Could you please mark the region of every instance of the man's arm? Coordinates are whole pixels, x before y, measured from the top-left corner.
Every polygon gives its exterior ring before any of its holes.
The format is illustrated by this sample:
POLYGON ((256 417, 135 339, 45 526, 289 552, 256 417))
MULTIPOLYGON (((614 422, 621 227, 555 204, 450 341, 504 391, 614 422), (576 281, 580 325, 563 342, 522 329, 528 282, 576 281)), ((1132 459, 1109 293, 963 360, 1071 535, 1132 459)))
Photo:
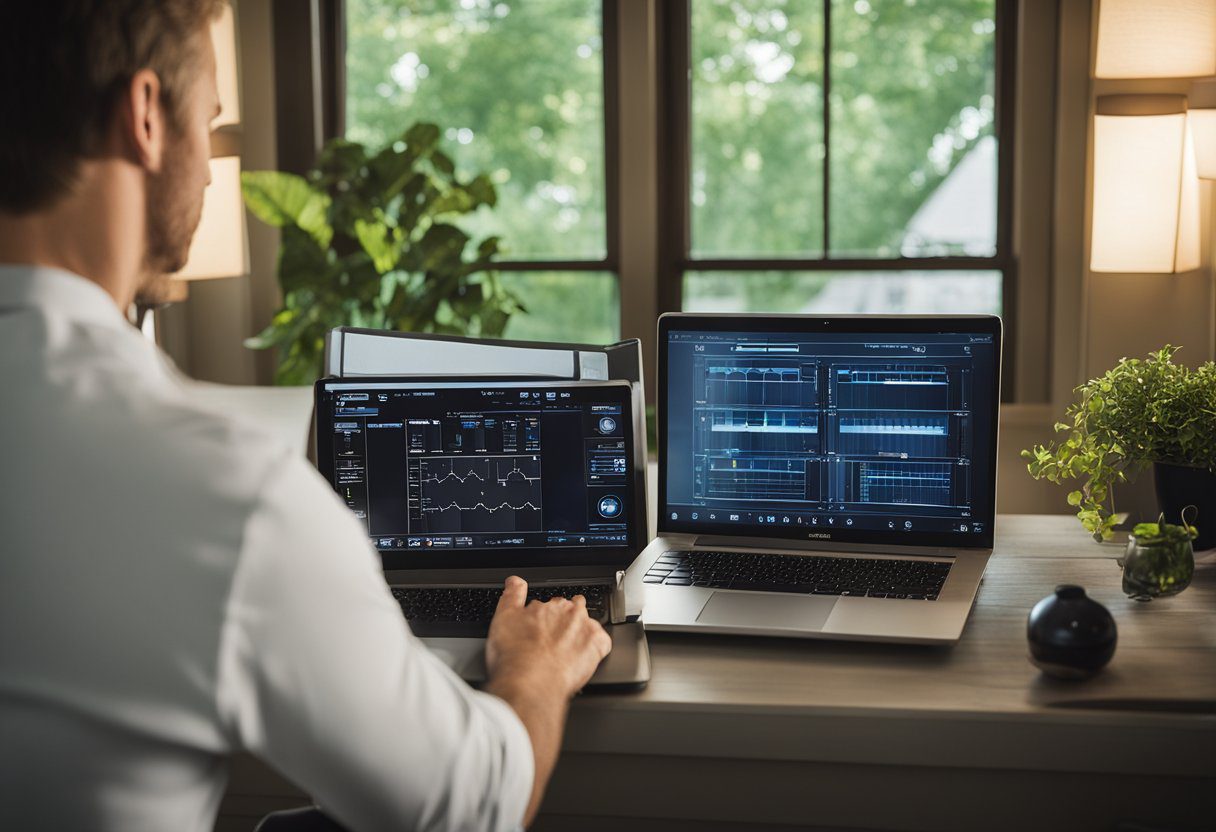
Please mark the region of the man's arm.
POLYGON ((525 606, 527 584, 519 577, 511 577, 507 581, 493 621, 487 646, 487 664, 490 680, 484 689, 507 702, 521 719, 532 742, 534 761, 533 787, 525 817, 525 826, 534 819, 557 759, 570 698, 584 686, 611 648, 611 641, 603 627, 588 616, 584 597, 576 596, 573 600, 555 599, 542 604, 535 601, 525 606))
MULTIPOLYGON (((472 690, 413 637, 384 582, 378 559, 366 540, 366 531, 304 460, 283 459, 265 483, 260 504, 247 524, 220 643, 216 707, 234 747, 244 748, 261 757, 317 800, 336 820, 353 830, 395 829, 440 830, 470 829, 513 830, 521 823, 533 792, 533 752, 528 731, 512 707, 496 696, 472 690)), ((546 720, 544 698, 522 693, 533 688, 522 673, 506 673, 507 688, 519 692, 520 710, 539 722, 546 720)))

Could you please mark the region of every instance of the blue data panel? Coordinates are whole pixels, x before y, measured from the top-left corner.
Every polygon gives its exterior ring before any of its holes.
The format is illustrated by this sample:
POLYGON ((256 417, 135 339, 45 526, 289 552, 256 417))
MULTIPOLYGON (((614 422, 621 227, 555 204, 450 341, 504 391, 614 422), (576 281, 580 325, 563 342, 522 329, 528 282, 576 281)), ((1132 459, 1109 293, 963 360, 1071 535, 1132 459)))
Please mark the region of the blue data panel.
POLYGON ((667 345, 667 487, 663 513, 673 521, 971 533, 985 530, 992 507, 984 503, 991 489, 977 489, 977 467, 988 477, 995 434, 993 394, 997 354, 991 334, 957 332, 906 334, 683 331, 672 332, 667 345))

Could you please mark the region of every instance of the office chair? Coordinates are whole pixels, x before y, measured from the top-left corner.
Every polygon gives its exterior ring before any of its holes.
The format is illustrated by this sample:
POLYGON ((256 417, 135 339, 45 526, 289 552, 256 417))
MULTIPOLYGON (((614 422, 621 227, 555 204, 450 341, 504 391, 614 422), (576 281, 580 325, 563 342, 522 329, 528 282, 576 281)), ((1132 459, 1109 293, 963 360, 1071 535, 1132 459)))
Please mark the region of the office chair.
POLYGON ((253 832, 346 832, 345 829, 330 819, 318 808, 314 806, 273 812, 262 819, 255 828, 253 832))

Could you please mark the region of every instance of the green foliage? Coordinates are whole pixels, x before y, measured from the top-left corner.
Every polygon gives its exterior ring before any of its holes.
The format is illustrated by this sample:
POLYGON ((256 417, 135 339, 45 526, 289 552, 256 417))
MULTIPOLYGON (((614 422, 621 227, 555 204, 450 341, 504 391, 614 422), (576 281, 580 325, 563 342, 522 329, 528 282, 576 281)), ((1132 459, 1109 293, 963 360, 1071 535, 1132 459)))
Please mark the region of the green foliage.
MULTIPOLYGON (((993 134, 994 0, 832 0, 831 169, 825 172, 822 120, 824 92, 823 3, 800 0, 692 0, 691 222, 693 255, 780 257, 823 253, 823 179, 830 177, 832 255, 898 256, 908 221, 975 146, 993 134)), ((606 254, 602 3, 597 0, 348 0, 346 57, 348 138, 378 144, 397 134, 407 117, 442 123, 458 171, 487 170, 501 195, 500 210, 462 216, 453 222, 472 235, 493 234, 510 241, 512 258, 596 260, 606 254)), ((512 318, 512 337, 606 341, 615 336, 618 296, 598 286, 581 292, 575 279, 525 281, 509 273, 535 313, 548 303, 563 309, 558 317, 536 314, 512 318)), ((735 273, 690 281, 687 301, 702 282, 723 308, 797 311, 830 283, 825 277, 775 271, 761 280, 735 273)), ((957 300, 959 311, 993 311, 965 298, 957 300)), ((621 146, 619 165, 630 166, 637 148, 621 146)), ((946 250, 917 250, 922 254, 959 254, 946 243, 946 250)))
MULTIPOLYGON (((596 0, 533 0, 526 2, 435 0, 347 0, 347 138, 378 145, 397 135, 409 118, 444 124, 444 140, 459 175, 485 170, 499 194, 498 208, 459 216, 452 222, 473 237, 497 236, 505 241, 502 255, 514 259, 598 260, 606 256, 603 67, 600 1, 596 0)), ((546 272, 503 272, 501 282, 519 295, 530 314, 511 316, 504 336, 518 339, 611 342, 619 337, 619 293, 612 272, 546 272)))
POLYGON ((1166 524, 1162 514, 1156 523, 1140 523, 1135 526, 1131 544, 1123 561, 1123 589, 1132 599, 1141 600, 1172 595, 1183 590, 1190 584, 1194 569, 1194 559, 1191 541, 1198 535, 1196 529, 1184 521, 1182 525, 1166 524))
POLYGON ((1021 451, 1026 460, 1032 477, 1058 483, 1071 479, 1080 479, 1082 487, 1069 493, 1068 503, 1078 508, 1077 516, 1097 540, 1110 539, 1114 523, 1114 485, 1128 481, 1154 461, 1216 470, 1216 365, 1209 361, 1194 371, 1171 360, 1177 348, 1169 345, 1143 359, 1122 359, 1114 368, 1074 390, 1080 398, 1066 410, 1065 421, 1055 424, 1055 431, 1067 435, 1063 440, 1021 451))
MULTIPOLYGON (((995 132, 995 2, 991 0, 937 0, 915 3, 904 0, 834 0, 832 7, 832 154, 830 174, 831 252, 838 256, 856 253, 879 256, 899 255, 908 221, 976 145, 995 132)), ((917 246, 917 255, 994 254, 963 247, 961 241, 939 241, 930 246, 917 246)), ((987 174, 996 177, 995 162, 987 174)))
POLYGON ((1166 523, 1164 519, 1164 515, 1160 515, 1157 522, 1149 523, 1138 523, 1133 530, 1133 534, 1138 544, 1142 546, 1169 545, 1180 545, 1192 540, 1197 536, 1197 529, 1191 525, 1178 525, 1166 523))
POLYGON ((511 315, 523 309, 516 295, 502 287, 490 263, 499 250, 498 237, 483 238, 469 257, 470 237, 452 221, 497 203, 496 187, 483 175, 464 180, 457 177, 452 160, 439 148, 440 130, 435 124, 418 123, 373 156, 361 144, 338 138, 326 145, 307 177, 272 171, 242 173, 242 191, 249 210, 261 220, 283 230, 277 273, 285 301, 266 330, 245 342, 251 349, 279 348, 278 384, 307 384, 321 374, 325 333, 335 326, 345 326, 500 337, 511 315))
POLYGON ((600 2, 596 0, 532 0, 525 2, 434 0, 348 0, 346 17, 348 46, 346 57, 348 138, 379 145, 398 134, 407 118, 443 124, 457 172, 487 171, 500 194, 502 211, 463 216, 457 224, 473 235, 492 234, 510 242, 510 256, 519 259, 600 259, 607 253, 604 166, 603 63, 600 2))
MULTIPOLYGON (((928 4, 899 0, 831 1, 830 170, 824 165, 824 4, 799 0, 692 0, 692 248, 698 256, 773 256, 783 254, 897 256, 908 221, 977 142, 993 133, 994 0, 936 0, 928 4), (830 241, 822 239, 824 177, 830 184, 830 241)), ((932 251, 928 254, 956 254, 960 251, 932 251)))

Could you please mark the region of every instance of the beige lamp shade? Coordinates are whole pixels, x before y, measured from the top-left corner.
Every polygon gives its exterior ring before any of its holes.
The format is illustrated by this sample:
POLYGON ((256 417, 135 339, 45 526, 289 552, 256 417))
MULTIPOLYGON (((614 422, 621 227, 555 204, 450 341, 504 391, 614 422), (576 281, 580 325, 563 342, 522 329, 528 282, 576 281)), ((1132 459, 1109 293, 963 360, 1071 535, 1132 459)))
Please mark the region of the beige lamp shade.
POLYGON ((1188 119, 1195 150, 1198 176, 1203 179, 1216 180, 1216 108, 1212 109, 1191 109, 1188 113, 1188 119))
POLYGON ((1095 77, 1114 79, 1184 78, 1216 75, 1216 0, 1100 0, 1095 71, 1095 77))
POLYGON ((236 156, 213 157, 210 161, 212 180, 205 193, 201 220, 192 242, 186 266, 172 277, 176 280, 193 280, 243 276, 249 273, 246 223, 240 185, 240 158, 236 156))
POLYGON ((1183 95, 1100 96, 1095 121, 1093 221, 1090 270, 1098 272, 1172 273, 1192 270, 1199 267, 1199 188, 1183 95))
POLYGON ((211 160, 211 182, 205 192, 201 219, 192 242, 186 266, 171 277, 175 280, 194 280, 244 276, 250 271, 244 207, 240 187, 240 114, 235 20, 232 6, 225 4, 222 15, 211 26, 217 61, 217 83, 221 112, 213 124, 211 160))

